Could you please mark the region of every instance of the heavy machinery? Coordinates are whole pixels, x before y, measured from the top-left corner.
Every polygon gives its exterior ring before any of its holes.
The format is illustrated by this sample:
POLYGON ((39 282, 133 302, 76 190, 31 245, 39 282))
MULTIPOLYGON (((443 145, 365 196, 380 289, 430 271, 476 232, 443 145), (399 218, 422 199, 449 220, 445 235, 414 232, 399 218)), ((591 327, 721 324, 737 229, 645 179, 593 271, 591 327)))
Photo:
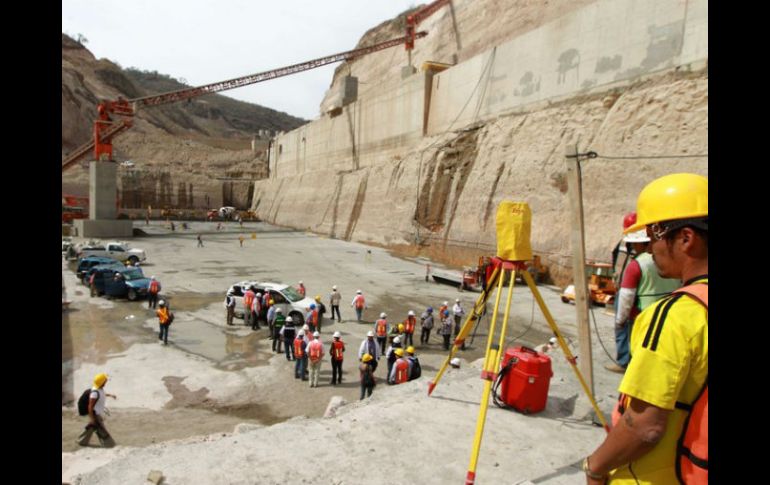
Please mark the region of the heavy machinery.
MULTIPOLYGON (((613 264, 605 263, 587 262, 586 267, 588 278, 588 287, 590 295, 590 299, 592 303, 601 306, 612 305, 617 291, 617 287, 613 277, 613 264)), ((574 285, 569 285, 565 289, 561 296, 562 302, 567 303, 574 302, 576 298, 575 293, 574 285)))
POLYGON ((84 219, 88 217, 89 198, 85 197, 66 194, 62 194, 62 223, 70 223, 75 219, 84 219))
POLYGON ((412 62, 411 53, 414 47, 414 41, 419 35, 416 31, 417 25, 445 5, 450 3, 449 0, 436 0, 417 11, 407 16, 406 21, 406 37, 405 48, 408 54, 408 61, 410 66, 412 62))
POLYGON ((140 106, 156 106, 232 89, 289 75, 341 61, 348 61, 358 57, 404 43, 413 47, 415 39, 427 36, 427 31, 416 32, 412 30, 409 35, 379 43, 366 47, 340 53, 309 61, 255 74, 195 87, 149 96, 127 100, 120 97, 114 101, 104 100, 97 105, 98 116, 94 123, 93 140, 72 151, 62 162, 62 171, 66 170, 92 150, 95 160, 112 160, 112 139, 132 126, 132 117, 140 106), (112 119, 113 114, 119 119, 112 119))

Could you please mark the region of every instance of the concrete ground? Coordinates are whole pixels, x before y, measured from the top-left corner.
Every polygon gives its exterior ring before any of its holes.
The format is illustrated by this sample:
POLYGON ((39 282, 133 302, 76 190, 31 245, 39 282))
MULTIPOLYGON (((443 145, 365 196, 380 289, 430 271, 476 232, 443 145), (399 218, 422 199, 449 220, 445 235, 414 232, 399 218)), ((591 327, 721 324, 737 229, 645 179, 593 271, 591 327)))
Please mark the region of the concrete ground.
MULTIPOLYGON (((215 222, 189 222, 189 229, 172 231, 161 221, 134 222, 148 236, 132 238, 131 245, 146 250, 148 259, 142 268, 147 276, 155 275, 163 287, 162 294, 176 314, 168 348, 157 343, 157 320, 145 301, 132 302, 90 297, 86 288, 75 279, 72 263, 61 263, 70 307, 62 315, 62 480, 89 483, 122 483, 106 469, 129 469, 144 448, 152 455, 154 447, 184 449, 182 461, 201 461, 224 440, 253 438, 259 445, 304 415, 310 420, 300 426, 314 427, 334 395, 353 403, 359 396, 356 367, 357 348, 381 310, 388 314, 390 323, 402 320, 410 308, 418 314, 426 308, 459 298, 468 312, 479 294, 425 281, 425 260, 400 258, 380 248, 330 239, 261 223, 227 224, 218 231, 215 222), (326 347, 337 329, 347 345, 343 385, 330 386, 331 368, 325 360, 318 389, 293 378, 293 363, 272 352, 265 329, 254 332, 243 325, 226 328, 222 303, 227 287, 244 278, 295 284, 302 279, 310 297, 320 293, 328 307, 328 293, 335 284, 342 294, 342 323, 325 321, 321 334, 326 347), (106 424, 119 446, 111 450, 76 446, 75 440, 85 422, 73 407, 75 400, 97 372, 109 373, 108 391, 119 396, 107 402, 111 413, 106 424), (358 288, 367 298, 366 324, 357 324, 350 302, 358 288), (192 455, 185 447, 211 441, 211 450, 192 455), (202 234, 204 248, 197 248, 196 234, 202 234), (232 435, 238 423, 241 434, 232 435), (246 237, 241 248, 239 235, 246 237)), ((446 477, 461 480, 470 450, 482 384, 477 371, 466 365, 459 371, 447 372, 429 399, 426 388, 447 355, 434 331, 428 346, 415 346, 423 367, 423 378, 402 387, 384 386, 385 362, 375 372, 380 382, 371 401, 342 407, 340 422, 350 418, 351 433, 366 415, 393 412, 403 399, 446 420, 444 428, 416 415, 405 414, 400 425, 405 430, 423 429, 422 434, 457 444, 459 468, 446 477), (464 432, 453 432, 453 420, 463 420, 464 432), (384 406, 391 411, 370 409, 384 406), (366 403, 367 413, 359 410, 366 403)), ((579 472, 572 464, 576 452, 589 451, 601 441, 602 429, 590 425, 591 409, 562 353, 557 351, 552 354, 554 372, 546 411, 532 418, 491 407, 488 419, 498 423, 488 436, 517 431, 519 425, 539 438, 529 447, 551 466, 535 469, 533 460, 517 467, 518 483, 570 483, 579 472), (577 430, 578 445, 564 447, 564 423, 577 430), (513 415, 522 425, 508 423, 513 415)), ((552 334, 526 286, 515 286, 506 346, 523 344, 532 346, 545 342, 552 334)), ((594 333, 594 380, 597 400, 607 418, 621 377, 602 368, 609 361, 594 333)), ((560 302, 557 288, 538 287, 573 352, 577 354, 575 306, 560 302)), ((473 343, 460 356, 467 365, 483 357, 489 321, 487 316, 477 327, 473 343)), ((600 337, 609 352, 614 353, 612 318, 601 308, 592 309, 600 337)), ((478 469, 489 474, 507 466, 504 456, 487 471, 484 453, 495 456, 489 436, 478 469)), ((320 462, 306 483, 331 483, 334 475, 320 462)), ((240 479, 209 475, 206 483, 238 483, 240 479)), ((266 472, 273 484, 293 480, 266 472)), ((175 483, 194 481, 180 469, 175 483)), ((431 264, 437 271, 449 269, 431 264)))

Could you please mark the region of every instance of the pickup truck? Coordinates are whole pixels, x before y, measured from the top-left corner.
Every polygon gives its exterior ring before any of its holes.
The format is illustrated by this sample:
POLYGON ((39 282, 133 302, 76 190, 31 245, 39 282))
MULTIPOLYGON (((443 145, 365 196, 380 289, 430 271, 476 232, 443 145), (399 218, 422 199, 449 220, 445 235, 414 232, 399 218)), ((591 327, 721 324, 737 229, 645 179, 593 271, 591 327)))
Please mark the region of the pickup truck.
POLYGON ((78 251, 78 258, 93 256, 107 257, 115 259, 121 262, 130 261, 133 265, 137 262, 142 262, 146 260, 146 255, 144 250, 136 248, 129 248, 127 244, 123 242, 109 242, 102 244, 93 244, 82 246, 78 251))

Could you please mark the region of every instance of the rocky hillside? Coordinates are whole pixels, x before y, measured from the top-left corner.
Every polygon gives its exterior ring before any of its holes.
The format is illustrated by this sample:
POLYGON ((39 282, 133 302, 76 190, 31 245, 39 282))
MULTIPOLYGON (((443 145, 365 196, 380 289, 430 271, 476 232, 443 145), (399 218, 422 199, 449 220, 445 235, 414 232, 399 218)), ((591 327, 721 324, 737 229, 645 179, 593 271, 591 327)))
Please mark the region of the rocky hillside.
MULTIPOLYGON (((212 94, 185 102, 145 109, 135 115, 133 128, 115 139, 114 158, 118 161, 133 160, 137 169, 120 174, 119 187, 125 207, 176 205, 186 208, 213 206, 223 203, 245 207, 249 202, 249 181, 267 176, 266 160, 263 153, 268 141, 258 141, 253 151, 251 141, 261 130, 278 131, 293 129, 304 124, 304 120, 263 107, 212 94), (219 181, 211 176, 237 180, 219 181), (192 198, 187 195, 192 192, 197 196, 192 198)), ((97 59, 81 44, 62 33, 62 156, 90 140, 96 108, 99 99, 133 98, 185 88, 184 84, 164 74, 122 68, 107 59, 97 59)), ((84 194, 88 192, 88 171, 76 166, 63 174, 63 191, 84 194)))

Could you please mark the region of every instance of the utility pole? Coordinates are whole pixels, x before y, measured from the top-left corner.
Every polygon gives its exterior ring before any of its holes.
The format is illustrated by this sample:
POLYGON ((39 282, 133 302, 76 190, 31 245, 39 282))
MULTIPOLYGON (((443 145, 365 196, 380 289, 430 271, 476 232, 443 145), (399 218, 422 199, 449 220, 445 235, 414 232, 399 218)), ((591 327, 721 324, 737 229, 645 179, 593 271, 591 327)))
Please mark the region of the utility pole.
POLYGON ((590 302, 588 298, 587 281, 585 270, 585 251, 584 224, 582 198, 582 181, 577 149, 577 145, 569 145, 566 150, 565 157, 571 213, 570 217, 571 225, 571 236, 573 271, 578 327, 579 354, 580 358, 578 362, 579 368, 586 381, 592 395, 594 394, 591 337, 588 311, 590 302))

